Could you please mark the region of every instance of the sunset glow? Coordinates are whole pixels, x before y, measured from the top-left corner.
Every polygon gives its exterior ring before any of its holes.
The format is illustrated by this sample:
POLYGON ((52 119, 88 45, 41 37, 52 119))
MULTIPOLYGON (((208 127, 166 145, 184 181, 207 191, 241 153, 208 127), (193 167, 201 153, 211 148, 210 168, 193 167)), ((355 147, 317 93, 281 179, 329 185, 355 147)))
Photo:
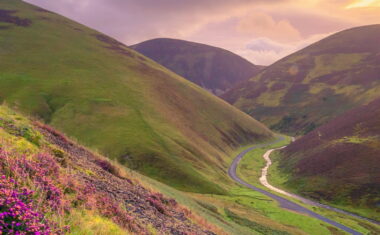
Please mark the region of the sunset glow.
POLYGON ((380 1, 378 0, 360 0, 362 1, 357 1, 351 4, 346 7, 348 9, 354 8, 371 7, 380 7, 380 1))
POLYGON ((82 0, 75 1, 67 0, 48 1, 44 0, 26 0, 66 16, 112 36, 129 45, 135 44, 149 39, 162 37, 175 38, 204 43, 224 48, 241 55, 254 63, 266 65, 272 63, 278 59, 333 33, 352 27, 380 23, 380 0, 363 0, 359 1, 345 0, 340 1, 314 0, 303 1, 299 0, 238 0, 234 1, 226 0, 203 0, 187 1, 165 0, 160 1, 152 0, 137 1, 131 0, 94 0, 90 1, 82 0))

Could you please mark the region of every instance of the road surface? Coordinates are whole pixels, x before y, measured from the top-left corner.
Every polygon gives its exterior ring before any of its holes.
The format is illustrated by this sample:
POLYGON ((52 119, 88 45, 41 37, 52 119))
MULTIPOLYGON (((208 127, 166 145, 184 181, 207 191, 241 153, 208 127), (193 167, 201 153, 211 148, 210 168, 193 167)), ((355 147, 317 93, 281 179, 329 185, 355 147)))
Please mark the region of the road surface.
POLYGON ((238 164, 243 157, 249 152, 255 149, 264 147, 272 145, 282 141, 286 138, 280 136, 277 140, 267 143, 254 146, 247 149, 238 154, 232 163, 228 171, 229 176, 235 181, 251 189, 259 192, 277 201, 280 205, 283 208, 294 211, 300 213, 305 214, 318 219, 322 221, 332 225, 350 234, 358 235, 362 233, 360 233, 350 228, 335 221, 331 220, 308 209, 287 199, 269 192, 260 188, 258 188, 244 181, 238 177, 236 172, 238 164))

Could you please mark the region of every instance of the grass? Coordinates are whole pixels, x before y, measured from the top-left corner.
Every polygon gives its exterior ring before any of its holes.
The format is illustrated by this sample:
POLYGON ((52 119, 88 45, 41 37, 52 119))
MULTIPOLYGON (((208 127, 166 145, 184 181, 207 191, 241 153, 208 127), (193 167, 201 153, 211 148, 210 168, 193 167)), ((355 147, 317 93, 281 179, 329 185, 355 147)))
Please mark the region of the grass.
POLYGON ((376 140, 377 137, 376 136, 372 137, 368 137, 352 136, 346 136, 342 138, 335 141, 333 142, 336 143, 347 143, 358 144, 362 144, 368 142, 370 142, 376 140))
POLYGON ((297 228, 298 233, 302 232, 308 234, 329 234, 327 229, 319 220, 312 218, 283 209, 277 204, 277 202, 257 192, 253 192, 249 189, 237 189, 235 193, 241 196, 235 197, 235 201, 236 201, 240 204, 247 206, 254 210, 258 213, 264 215, 272 221, 270 227, 274 228, 273 224, 281 224, 286 226, 288 231, 290 227, 297 228))
POLYGON ((279 90, 281 91, 278 91, 270 93, 265 93, 258 97, 256 101, 258 104, 269 107, 275 107, 280 105, 281 104, 281 100, 285 94, 284 90, 279 90))
POLYGON ((85 235, 89 234, 98 235, 108 234, 121 235, 126 235, 130 233, 121 228, 116 224, 107 218, 100 216, 91 211, 81 210, 77 210, 70 213, 70 216, 66 218, 66 223, 72 228, 68 234, 71 235, 85 235))
POLYGON ((309 82, 315 78, 321 76, 335 72, 349 69, 361 62, 362 58, 363 59, 370 54, 368 53, 347 53, 343 54, 330 54, 320 55, 315 57, 315 67, 310 71, 308 75, 305 79, 305 82, 309 82))
POLYGON ((10 29, 0 29, 0 60, 0 101, 15 109, 51 125, 82 144, 91 148, 140 172, 184 191, 208 193, 226 193, 217 183, 222 174, 219 170, 235 147, 255 141, 272 138, 272 133, 266 127, 192 83, 177 75, 138 53, 91 29, 53 13, 37 11, 35 7, 17 0, 6 0, 1 2, 0 9, 17 10, 13 15, 23 19, 29 19, 32 23, 26 27, 10 24, 10 29))
POLYGON ((260 224, 249 220, 245 218, 240 217, 228 209, 225 209, 225 212, 226 216, 235 222, 251 229, 259 233, 264 234, 283 235, 290 235, 290 233, 278 230, 273 229, 269 227, 266 227, 260 224))

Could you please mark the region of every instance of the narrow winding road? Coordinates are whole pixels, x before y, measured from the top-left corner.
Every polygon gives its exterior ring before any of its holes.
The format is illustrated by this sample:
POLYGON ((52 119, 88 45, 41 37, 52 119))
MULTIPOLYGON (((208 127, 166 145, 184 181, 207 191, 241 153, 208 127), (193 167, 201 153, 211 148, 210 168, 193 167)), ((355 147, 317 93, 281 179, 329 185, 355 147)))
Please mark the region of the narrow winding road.
POLYGON ((260 178, 260 183, 266 187, 271 190, 287 196, 298 200, 304 203, 305 204, 310 205, 315 207, 319 207, 334 211, 343 214, 351 216, 368 221, 372 223, 380 225, 380 223, 377 221, 366 218, 340 209, 323 204, 304 198, 295 194, 290 193, 283 190, 275 187, 270 184, 267 179, 267 176, 269 168, 272 163, 271 159, 270 158, 271 153, 277 150, 279 150, 286 147, 287 146, 284 147, 275 149, 271 149, 266 152, 263 156, 263 157, 266 161, 266 165, 262 170, 262 174, 260 178))
POLYGON ((267 143, 254 146, 247 149, 238 154, 232 163, 228 171, 229 176, 235 181, 251 189, 259 192, 277 201, 280 205, 283 208, 294 211, 300 213, 305 214, 318 219, 322 221, 332 225, 350 234, 358 235, 362 234, 350 228, 335 221, 329 219, 312 211, 309 209, 300 205, 280 196, 274 194, 260 188, 258 188, 244 181, 238 177, 236 171, 237 171, 237 167, 241 159, 249 152, 255 149, 269 146, 280 142, 286 139, 283 137, 279 137, 277 140, 267 143))

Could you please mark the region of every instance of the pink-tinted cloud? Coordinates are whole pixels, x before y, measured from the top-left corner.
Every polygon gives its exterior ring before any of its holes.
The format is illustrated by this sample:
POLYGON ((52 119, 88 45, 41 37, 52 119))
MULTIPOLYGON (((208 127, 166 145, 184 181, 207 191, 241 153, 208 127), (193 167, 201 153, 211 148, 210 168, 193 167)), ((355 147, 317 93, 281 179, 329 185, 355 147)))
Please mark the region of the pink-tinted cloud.
POLYGON ((291 43, 280 43, 272 40, 268 38, 256 38, 251 41, 247 43, 246 48, 240 50, 238 53, 249 59, 254 63, 259 64, 268 65, 294 52, 304 48, 311 44, 320 40, 330 35, 331 33, 326 34, 317 34, 309 37, 303 40, 291 43))
POLYGON ((63 15, 107 34, 129 45, 153 38, 162 37, 176 38, 199 42, 224 48, 239 54, 255 63, 262 64, 270 64, 282 57, 299 49, 301 45, 307 45, 313 42, 322 35, 325 35, 355 26, 380 22, 380 8, 374 3, 364 6, 360 6, 360 2, 369 0, 314 0, 310 1, 298 0, 24 0, 63 15))
POLYGON ((203 25, 211 22, 224 20, 235 15, 239 15, 256 5, 280 2, 285 0, 198 0, 125 0, 26 0, 29 2, 43 7, 78 21, 84 24, 99 30, 129 44, 135 43, 148 38, 157 37, 179 37, 186 36, 203 25))
POLYGON ((253 12, 243 17, 242 17, 237 27, 238 32, 248 34, 255 37, 267 37, 280 42, 286 42, 300 40, 301 38, 300 32, 287 20, 283 20, 275 21, 270 15, 259 12, 253 12))
POLYGON ((284 51, 288 47, 286 44, 282 44, 274 41, 270 39, 262 37, 263 38, 257 38, 253 40, 249 43, 247 45, 247 49, 254 51, 265 52, 272 51, 276 53, 280 53, 284 51))

